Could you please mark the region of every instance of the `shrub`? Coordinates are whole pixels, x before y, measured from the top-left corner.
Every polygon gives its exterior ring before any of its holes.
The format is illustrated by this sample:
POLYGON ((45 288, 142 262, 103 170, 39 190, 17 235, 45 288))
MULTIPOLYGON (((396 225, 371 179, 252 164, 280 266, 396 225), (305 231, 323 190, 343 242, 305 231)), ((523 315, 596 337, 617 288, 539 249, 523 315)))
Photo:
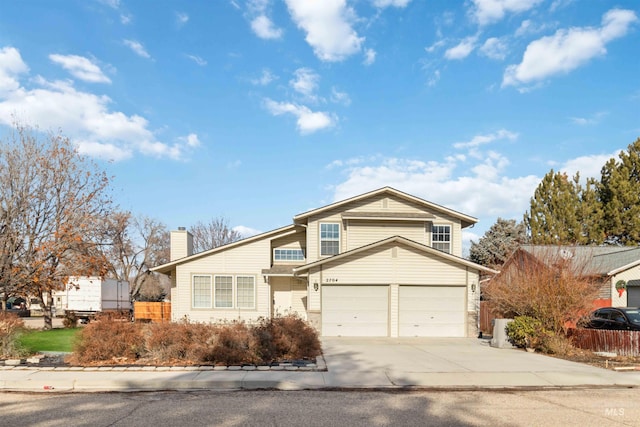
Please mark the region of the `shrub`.
POLYGON ((245 364, 252 364, 260 362, 258 346, 258 341, 252 330, 243 322, 234 322, 217 326, 214 338, 203 355, 203 361, 228 365, 245 364))
POLYGON ((522 348, 539 348, 544 339, 549 333, 543 326, 542 322, 535 318, 528 316, 516 316, 513 321, 508 323, 506 327, 506 331, 510 342, 517 347, 522 348))
POLYGON ((24 329, 24 324, 23 320, 13 313, 0 312, 0 355, 2 358, 21 357, 26 351, 20 347, 18 340, 19 336, 24 329))
POLYGON ((74 352, 70 362, 82 364, 96 362, 113 361, 132 361, 139 358, 144 349, 142 330, 135 324, 120 316, 108 314, 102 314, 84 328, 74 348, 74 352))
POLYGON ((567 336, 554 334, 547 334, 542 341, 540 346, 540 350, 545 353, 557 355, 561 356, 565 356, 571 354, 575 349, 571 341, 567 336))
POLYGON ((165 362, 180 360, 185 362, 198 363, 203 361, 206 357, 208 348, 211 344, 215 333, 215 329, 213 325, 203 324, 189 324, 186 320, 178 323, 151 323, 143 326, 145 338, 145 348, 147 356, 153 359, 165 362))
POLYGON ((260 347, 260 355, 264 362, 269 362, 279 360, 286 360, 312 358, 318 356, 321 352, 321 346, 316 330, 296 314, 291 314, 287 315, 275 317, 270 319, 262 319, 255 329, 255 333, 260 347))

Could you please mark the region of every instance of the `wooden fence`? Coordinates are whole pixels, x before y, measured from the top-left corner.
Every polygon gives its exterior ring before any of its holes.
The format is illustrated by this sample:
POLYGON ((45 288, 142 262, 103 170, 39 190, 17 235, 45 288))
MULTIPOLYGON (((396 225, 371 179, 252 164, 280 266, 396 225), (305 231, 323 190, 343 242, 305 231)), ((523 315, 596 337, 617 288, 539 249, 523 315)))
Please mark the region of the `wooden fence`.
POLYGON ((615 353, 619 356, 631 356, 635 357, 640 356, 640 331, 602 330, 577 328, 569 330, 569 336, 576 347, 597 352, 608 352, 615 353))
POLYGON ((493 335, 493 328, 492 321, 496 316, 492 312, 487 302, 482 300, 480 303, 480 331, 485 335, 493 335))
POLYGON ((171 321, 171 302, 140 302, 136 301, 134 304, 134 319, 137 321, 145 321, 158 322, 162 323, 171 321))

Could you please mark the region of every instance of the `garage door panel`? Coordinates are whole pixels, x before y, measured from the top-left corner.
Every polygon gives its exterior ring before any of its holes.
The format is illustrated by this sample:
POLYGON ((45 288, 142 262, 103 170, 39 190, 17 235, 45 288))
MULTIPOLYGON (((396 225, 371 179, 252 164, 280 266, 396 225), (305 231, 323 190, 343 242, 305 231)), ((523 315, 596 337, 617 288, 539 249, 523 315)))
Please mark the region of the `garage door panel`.
POLYGON ((634 307, 639 307, 640 305, 640 287, 629 287, 627 290, 628 294, 627 295, 628 301, 627 306, 634 307))
POLYGON ((401 286, 399 298, 399 336, 406 336, 460 337, 465 335, 465 287, 413 286, 401 286))
POLYGON ((322 304, 322 336, 388 336, 388 286, 350 286, 346 285, 334 286, 325 285, 323 289, 322 304))

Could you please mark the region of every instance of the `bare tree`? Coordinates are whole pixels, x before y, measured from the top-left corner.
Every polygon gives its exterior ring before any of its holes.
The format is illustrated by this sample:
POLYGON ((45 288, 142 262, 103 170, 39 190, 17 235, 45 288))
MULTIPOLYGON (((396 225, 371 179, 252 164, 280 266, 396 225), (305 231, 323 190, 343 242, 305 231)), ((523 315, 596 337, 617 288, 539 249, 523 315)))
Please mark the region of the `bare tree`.
POLYGON ((7 206, 3 207, 4 225, 10 231, 8 240, 3 243, 3 264, 9 265, 10 276, 8 280, 14 291, 38 298, 43 309, 45 328, 52 328, 53 292, 63 288, 71 275, 104 275, 108 266, 100 248, 108 238, 102 225, 110 213, 112 203, 108 193, 110 180, 97 165, 77 152, 70 141, 59 133, 43 137, 34 129, 16 124, 9 138, 1 143, 3 156, 17 166, 1 170, 1 182, 10 184, 11 191, 6 195, 4 186, 2 192, 7 206))
POLYGON ((603 278, 594 273, 594 268, 590 264, 591 256, 573 256, 571 249, 554 246, 538 247, 535 254, 519 249, 504 266, 500 274, 493 278, 484 289, 483 293, 493 311, 507 317, 528 316, 540 320, 545 328, 557 333, 565 332, 567 325, 576 322, 592 309, 593 302, 597 297, 603 278))
POLYGON ((230 227, 227 219, 223 217, 212 218, 207 224, 200 221, 190 228, 193 236, 193 248, 196 253, 211 249, 240 240, 242 236, 238 231, 234 230, 230 227))
POLYGON ((131 296, 133 300, 138 299, 141 288, 144 284, 146 290, 154 295, 160 293, 150 290, 157 281, 149 270, 153 266, 169 262, 169 233, 166 225, 154 219, 144 216, 134 217, 129 213, 120 212, 112 217, 110 229, 115 232, 112 237, 113 245, 107 249, 106 256, 109 260, 109 275, 119 280, 125 280, 130 282, 131 296))

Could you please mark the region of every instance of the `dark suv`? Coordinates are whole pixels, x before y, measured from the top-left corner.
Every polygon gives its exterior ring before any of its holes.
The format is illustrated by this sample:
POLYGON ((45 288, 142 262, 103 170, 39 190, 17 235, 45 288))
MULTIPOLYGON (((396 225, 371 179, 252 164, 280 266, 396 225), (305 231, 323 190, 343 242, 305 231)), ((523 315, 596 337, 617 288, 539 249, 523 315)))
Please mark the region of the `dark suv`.
POLYGON ((620 330, 631 330, 640 331, 640 308, 636 307, 604 307, 596 310, 592 312, 585 327, 595 329, 620 330))

